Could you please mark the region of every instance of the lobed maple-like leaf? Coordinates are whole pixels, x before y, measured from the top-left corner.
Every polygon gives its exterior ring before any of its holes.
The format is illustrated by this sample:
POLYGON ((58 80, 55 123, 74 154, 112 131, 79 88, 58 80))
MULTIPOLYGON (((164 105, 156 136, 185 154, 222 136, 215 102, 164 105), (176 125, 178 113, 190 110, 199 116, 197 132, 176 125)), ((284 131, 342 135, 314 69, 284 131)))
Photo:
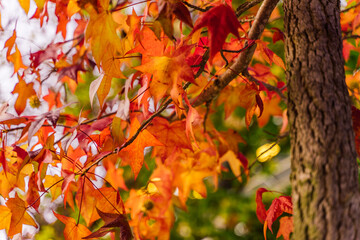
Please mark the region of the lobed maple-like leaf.
MULTIPOLYGON (((130 165, 133 171, 135 179, 136 179, 142 167, 144 159, 144 148, 150 146, 162 146, 163 144, 152 135, 148 130, 144 129, 139 134, 132 143, 121 151, 120 154, 123 152, 126 154, 130 165)), ((139 122, 135 117, 131 122, 129 139, 133 137, 136 133, 140 127, 140 123, 139 122)))
POLYGON ((19 81, 12 92, 12 94, 18 93, 18 96, 14 106, 17 113, 19 115, 23 112, 26 106, 27 100, 27 99, 36 94, 35 90, 34 89, 34 83, 31 83, 27 84, 23 78, 18 75, 18 79, 19 81))
POLYGON ((282 236, 284 240, 290 240, 290 235, 293 231, 293 217, 290 217, 287 216, 283 217, 279 220, 280 224, 280 226, 276 237, 278 238, 282 236))
POLYGON ((282 59, 267 47, 265 42, 259 40, 256 42, 260 43, 258 44, 258 48, 262 55, 265 60, 270 64, 274 63, 279 66, 285 70, 286 70, 285 64, 284 63, 282 59))
POLYGON ((26 202, 21 199, 20 198, 16 192, 15 197, 16 198, 11 198, 6 202, 6 206, 7 206, 11 213, 10 228, 9 226, 8 235, 11 237, 18 233, 22 233, 22 227, 24 224, 33 226, 37 228, 37 225, 33 218, 27 213, 26 202))
POLYGON ((210 56, 209 60, 211 64, 216 53, 220 51, 225 41, 228 34, 231 33, 240 40, 239 34, 237 29, 241 27, 233 9, 229 5, 225 4, 219 4, 212 8, 200 16, 195 23, 192 33, 204 27, 208 27, 209 34, 210 50, 210 56))
POLYGON ((242 83, 234 86, 231 85, 224 88, 217 100, 218 104, 224 103, 225 118, 228 118, 235 109, 240 106, 246 109, 245 122, 247 127, 249 127, 253 116, 258 106, 261 114, 262 110, 262 101, 259 95, 259 91, 256 85, 252 84, 246 84, 242 83))
POLYGON ((175 121, 170 123, 164 118, 157 117, 153 120, 151 124, 147 129, 150 133, 154 135, 158 140, 164 144, 164 146, 160 146, 156 147, 157 155, 162 157, 163 161, 164 160, 173 153, 175 148, 181 148, 192 149, 191 143, 188 138, 184 130, 186 129, 186 123, 183 121, 175 121))
POLYGON ((83 237, 83 239, 100 238, 104 236, 108 233, 117 231, 119 228, 119 239, 122 240, 129 240, 133 239, 133 237, 127 218, 125 214, 117 213, 107 213, 103 212, 98 209, 97 210, 97 211, 101 218, 104 220, 105 224, 100 228, 96 231, 89 235, 85 237, 83 237))
POLYGON ((241 172, 241 168, 245 168, 243 169, 246 170, 247 166, 243 166, 242 161, 237 157, 233 151, 230 150, 224 154, 220 159, 221 164, 222 163, 226 161, 228 162, 233 173, 237 179, 241 182, 242 182, 241 172))
POLYGON ((78 223, 76 223, 75 219, 65 216, 53 212, 56 217, 57 218, 62 222, 65 224, 64 235, 65 240, 81 240, 85 237, 91 234, 91 231, 83 225, 78 223))
POLYGON ((271 232, 272 232, 272 225, 275 220, 283 213, 285 212, 291 214, 292 214, 292 204, 291 197, 287 196, 280 196, 279 198, 275 198, 272 202, 272 203, 266 213, 266 217, 265 221, 267 222, 267 225, 271 232))
POLYGON ((179 97, 182 92, 182 88, 181 84, 183 80, 194 83, 194 77, 190 66, 186 63, 184 54, 180 54, 174 53, 173 57, 164 56, 158 57, 154 57, 148 62, 142 65, 133 68, 144 73, 149 73, 153 75, 153 78, 150 84, 150 92, 154 97, 156 103, 167 94, 170 94, 172 98, 176 104, 181 104, 181 101, 179 101, 179 97))
POLYGON ((179 0, 159 0, 158 3, 158 8, 159 14, 156 20, 160 22, 164 31, 164 32, 171 40, 173 37, 173 22, 172 20, 174 14, 178 19, 182 21, 191 27, 193 27, 193 26, 190 13, 186 6, 179 0))
POLYGON ((46 60, 51 59, 54 63, 61 51, 61 44, 59 43, 52 43, 47 46, 45 50, 41 50, 37 52, 33 53, 30 54, 31 67, 34 68, 36 68, 42 63, 46 60))

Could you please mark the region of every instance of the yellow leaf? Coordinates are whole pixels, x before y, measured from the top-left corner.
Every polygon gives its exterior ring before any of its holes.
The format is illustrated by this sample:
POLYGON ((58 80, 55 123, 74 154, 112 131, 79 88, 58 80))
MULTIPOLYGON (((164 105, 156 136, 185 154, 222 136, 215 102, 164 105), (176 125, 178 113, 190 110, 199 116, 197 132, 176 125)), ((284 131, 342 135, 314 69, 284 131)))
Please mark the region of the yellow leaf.
POLYGON ((280 147, 277 143, 273 142, 275 143, 268 143, 261 146, 256 150, 256 154, 258 161, 263 162, 265 162, 271 159, 277 155, 280 151, 280 147))
POLYGON ((44 6, 45 2, 45 0, 34 0, 40 12, 41 12, 44 6))
POLYGON ((22 8, 23 8, 26 13, 27 15, 30 7, 30 0, 19 0, 19 3, 22 8))
POLYGON ((69 17, 70 17, 76 13, 80 11, 81 8, 77 5, 77 0, 70 0, 67 7, 67 13, 69 17))
POLYGON ((204 199, 204 197, 196 191, 193 191, 193 197, 196 199, 204 199))
POLYGON ((232 150, 228 150, 220 159, 221 164, 222 162, 226 161, 228 162, 233 173, 241 183, 242 180, 241 175, 241 167, 242 165, 240 161, 232 150))
POLYGON ((153 194, 158 192, 158 190, 155 184, 150 182, 147 187, 147 191, 149 194, 153 194))

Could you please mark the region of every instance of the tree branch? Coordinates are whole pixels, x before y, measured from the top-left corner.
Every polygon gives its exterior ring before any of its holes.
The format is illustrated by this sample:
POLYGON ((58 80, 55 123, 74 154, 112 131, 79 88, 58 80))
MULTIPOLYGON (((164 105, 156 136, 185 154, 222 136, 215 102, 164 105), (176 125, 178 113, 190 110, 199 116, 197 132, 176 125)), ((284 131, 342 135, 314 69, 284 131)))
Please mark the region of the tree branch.
POLYGON ((236 12, 236 16, 238 17, 245 12, 259 3, 263 1, 264 0, 252 0, 254 1, 246 2, 242 4, 237 8, 235 12, 236 12))
POLYGON ((212 6, 208 6, 204 9, 200 7, 193 5, 185 1, 182 1, 185 5, 193 9, 197 10, 201 12, 205 12, 212 8, 212 6))
MULTIPOLYGON (((199 106, 205 102, 210 101, 219 94, 221 90, 225 88, 229 83, 241 73, 246 70, 251 60, 253 55, 256 48, 256 44, 253 44, 241 53, 237 59, 227 71, 218 78, 214 82, 210 87, 206 89, 191 103, 193 107, 199 106)), ((249 39, 254 41, 259 39, 272 12, 276 6, 279 0, 265 0, 261 6, 257 14, 253 25, 249 33, 249 39)))

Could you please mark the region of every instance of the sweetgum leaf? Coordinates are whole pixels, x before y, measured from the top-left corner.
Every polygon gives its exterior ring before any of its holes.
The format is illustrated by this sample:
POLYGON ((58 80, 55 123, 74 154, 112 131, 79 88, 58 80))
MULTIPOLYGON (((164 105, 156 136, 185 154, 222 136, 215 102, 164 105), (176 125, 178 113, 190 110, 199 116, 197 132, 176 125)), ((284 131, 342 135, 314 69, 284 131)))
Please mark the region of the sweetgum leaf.
POLYGON ((192 33, 204 27, 208 27, 209 32, 210 50, 210 63, 212 63, 212 60, 217 52, 219 52, 223 45, 228 34, 231 33, 240 39, 239 35, 238 30, 241 26, 233 10, 229 5, 225 4, 219 4, 203 14, 199 17, 195 23, 192 33))

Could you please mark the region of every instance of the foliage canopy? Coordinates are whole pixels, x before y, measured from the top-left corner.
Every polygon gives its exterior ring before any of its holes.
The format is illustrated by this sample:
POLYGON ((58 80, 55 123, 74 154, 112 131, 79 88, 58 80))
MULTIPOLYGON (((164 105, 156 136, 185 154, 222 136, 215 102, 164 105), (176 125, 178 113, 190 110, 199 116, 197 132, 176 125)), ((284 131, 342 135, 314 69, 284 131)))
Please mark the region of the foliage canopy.
MULTIPOLYGON (((30 12, 30 0, 19 0, 20 6, 30 16, 29 21, 37 21, 45 30, 51 13, 57 17, 57 37, 51 44, 27 56, 19 50, 16 26, 11 37, 5 41, 6 59, 13 64, 18 81, 12 93, 16 99, 14 107, 4 103, 0 109, 1 142, 0 157, 0 193, 5 203, 0 209, 0 229, 5 229, 10 238, 22 233, 23 224, 39 227, 28 211, 43 212, 42 199, 49 196, 52 201, 62 200, 63 206, 53 210, 56 218, 65 224, 64 239, 97 239, 109 233, 119 239, 169 239, 177 210, 188 210, 187 201, 207 197, 209 189, 218 189, 224 174, 234 181, 247 182, 257 161, 265 162, 279 153, 279 140, 287 138, 286 87, 284 78, 282 8, 274 1, 182 1, 178 0, 136 1, 94 0, 35 0, 36 12, 30 12), (268 127, 277 138, 255 152, 261 143, 250 136, 255 132, 268 127), (41 115, 27 114, 39 106, 43 111, 41 115), (67 26, 76 24, 73 32, 67 26), (279 124, 274 124, 270 118, 275 118, 279 124)), ((355 107, 359 105, 358 39, 360 5, 355 1, 349 1, 348 8, 343 11, 341 23, 344 34, 344 56, 346 61, 347 81, 355 107)), ((280 218, 276 237, 288 239, 292 230, 292 198, 273 192, 278 195, 266 209, 261 196, 270 190, 261 187, 256 193, 257 217, 264 226, 265 237, 267 229, 273 232, 273 223, 280 218)), ((355 132, 359 132, 359 110, 353 107, 355 132)))

